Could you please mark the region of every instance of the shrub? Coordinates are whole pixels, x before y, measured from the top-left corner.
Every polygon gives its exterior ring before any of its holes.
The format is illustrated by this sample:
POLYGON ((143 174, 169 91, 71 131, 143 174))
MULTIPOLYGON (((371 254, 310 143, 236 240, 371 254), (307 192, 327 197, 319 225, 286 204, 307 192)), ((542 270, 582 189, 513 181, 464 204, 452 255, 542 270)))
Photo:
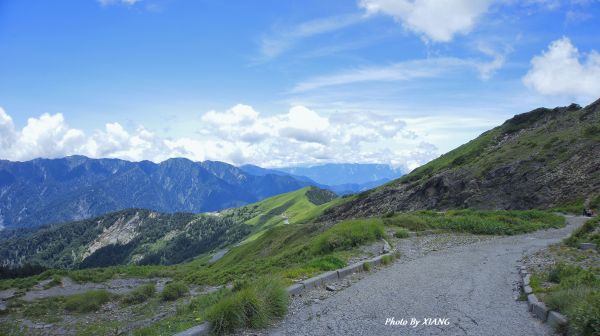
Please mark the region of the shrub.
POLYGON ((399 228, 395 230, 394 235, 396 238, 400 238, 400 239, 404 238, 408 238, 410 236, 409 231, 405 228, 399 228))
POLYGON ((275 320, 283 317, 287 311, 288 297, 284 286, 281 280, 263 278, 252 283, 246 287, 238 291, 233 292, 217 302, 207 310, 206 315, 208 321, 212 322, 213 330, 216 334, 230 333, 239 328, 260 328, 265 327, 275 320))
POLYGON ((103 289, 70 296, 66 298, 65 303, 65 310, 72 311, 81 313, 97 311, 106 302, 110 301, 111 295, 108 291, 103 289))
POLYGON ((172 301, 182 297, 188 292, 188 289, 186 285, 180 282, 172 282, 166 285, 161 293, 161 299, 164 301, 172 301))
POLYGON ((392 263, 393 261, 393 257, 390 255, 384 255, 381 260, 382 264, 384 265, 388 265, 392 263))
POLYGON ((365 262, 364 264, 363 262, 363 269, 365 272, 369 272, 371 269, 371 264, 369 262, 365 262))
POLYGON ((334 256, 325 256, 325 257, 314 259, 307 263, 306 267, 314 268, 318 270, 324 271, 328 271, 338 269, 346 266, 346 263, 342 260, 334 256))
POLYGON ((151 284, 146 284, 138 287, 133 290, 127 294, 123 298, 123 302, 127 304, 135 304, 142 303, 146 301, 150 298, 154 296, 156 292, 156 288, 154 284, 150 283, 151 284))
POLYGON ((316 239, 315 246, 316 251, 323 254, 338 250, 346 250, 358 246, 367 242, 383 238, 384 234, 383 226, 380 219, 363 219, 361 220, 350 220, 342 222, 332 227, 323 233, 316 239))

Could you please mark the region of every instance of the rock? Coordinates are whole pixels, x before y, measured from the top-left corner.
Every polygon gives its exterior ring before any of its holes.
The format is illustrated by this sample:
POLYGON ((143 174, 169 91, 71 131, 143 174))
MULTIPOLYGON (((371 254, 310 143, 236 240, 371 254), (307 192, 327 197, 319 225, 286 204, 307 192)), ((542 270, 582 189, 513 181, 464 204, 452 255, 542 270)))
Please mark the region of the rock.
POLYGON ((0 302, 0 314, 4 314, 8 312, 8 307, 2 302, 0 302))
POLYGON ((382 254, 386 254, 391 252, 391 247, 389 243, 384 239, 383 240, 382 254))
POLYGON ((212 326, 209 322, 205 322, 205 323, 199 325, 191 328, 179 333, 175 334, 175 336, 191 336, 208 335, 211 331, 212 326))
POLYGON ((524 286, 523 291, 524 289, 524 293, 528 295, 533 293, 533 292, 531 287, 527 285, 528 286, 524 286))
POLYGON ((530 294, 527 296, 528 306, 528 311, 532 311, 533 305, 534 303, 538 303, 539 302, 537 298, 534 294, 530 294))
POLYGON ((597 250, 597 248, 596 244, 592 243, 580 243, 579 246, 580 249, 583 250, 597 250))
POLYGON ((328 291, 337 291, 337 287, 336 287, 333 285, 328 285, 324 288, 328 291))
POLYGON ((529 286, 530 284, 530 276, 528 273, 523 279, 523 284, 524 288, 525 286, 529 286))
POLYGON ((548 312, 549 311, 545 305, 544 303, 537 301, 539 302, 534 302, 532 305, 532 312, 536 317, 544 322, 547 320, 548 312))
POLYGON ((548 314, 547 318, 547 322, 552 328, 556 329, 567 325, 568 321, 566 317, 563 315, 555 311, 550 311, 548 314))
POLYGON ((300 283, 289 286, 287 289, 287 291, 289 295, 297 295, 301 293, 304 289, 305 288, 303 284, 300 283))

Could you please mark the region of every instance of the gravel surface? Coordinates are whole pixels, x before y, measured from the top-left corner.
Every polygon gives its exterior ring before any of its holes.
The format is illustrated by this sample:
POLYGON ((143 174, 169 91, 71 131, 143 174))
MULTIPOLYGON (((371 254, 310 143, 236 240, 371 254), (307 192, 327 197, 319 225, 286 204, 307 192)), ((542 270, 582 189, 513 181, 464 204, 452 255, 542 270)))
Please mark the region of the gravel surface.
POLYGON ((586 219, 578 217, 567 217, 569 223, 565 228, 509 237, 485 237, 469 235, 435 235, 413 238, 396 242, 396 247, 404 254, 397 262, 372 274, 359 274, 334 284, 339 291, 315 290, 293 300, 287 317, 271 329, 253 334, 288 335, 508 335, 547 335, 552 333, 547 326, 530 316, 525 303, 516 300, 519 294, 519 280, 517 269, 520 259, 568 236, 572 230, 582 224, 586 219), (406 320, 407 325, 385 325, 388 318, 399 321, 406 320), (440 319, 441 325, 423 325, 427 318, 440 319), (411 319, 421 322, 417 327, 411 326, 411 319))

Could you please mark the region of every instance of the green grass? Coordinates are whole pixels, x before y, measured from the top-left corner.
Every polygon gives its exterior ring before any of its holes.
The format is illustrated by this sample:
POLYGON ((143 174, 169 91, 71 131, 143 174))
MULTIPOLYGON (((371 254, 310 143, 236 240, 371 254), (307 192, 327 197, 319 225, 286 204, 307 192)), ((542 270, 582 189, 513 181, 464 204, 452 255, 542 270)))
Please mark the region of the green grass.
POLYGON ((600 226, 600 217, 596 217, 587 221, 580 227, 573 232, 572 235, 565 240, 565 244, 569 246, 577 248, 580 243, 594 243, 600 247, 600 231, 596 229, 600 226))
POLYGON ((184 283, 180 282, 169 282, 163 289, 160 296, 163 301, 173 301, 178 299, 184 296, 189 292, 188 287, 184 283))
POLYGON ((562 213, 567 214, 573 214, 580 215, 582 212, 584 208, 584 200, 585 199, 581 198, 576 200, 568 202, 558 205, 558 206, 551 209, 553 211, 562 213))
POLYGON ((383 218, 384 224, 392 226, 402 227, 410 230, 417 231, 435 229, 439 229, 451 231, 466 232, 475 234, 508 235, 520 234, 548 228, 558 228, 564 226, 564 217, 543 211, 532 210, 520 211, 516 210, 504 211, 486 211, 470 210, 452 210, 444 212, 422 211, 395 215, 391 217, 383 218))
POLYGON ((338 250, 345 250, 362 245, 367 242, 377 240, 384 237, 384 231, 381 219, 362 219, 360 220, 349 220, 341 223, 333 227, 329 230, 319 236, 314 245, 315 249, 321 254, 332 252, 338 250))
POLYGON ((391 255, 384 255, 381 260, 381 263, 384 265, 388 265, 392 263, 394 259, 395 258, 391 255))
POLYGON ((410 235, 409 230, 405 228, 397 228, 394 233, 394 237, 401 239, 404 238, 408 238, 410 235))
POLYGON ((338 198, 334 199, 330 202, 322 203, 325 199, 324 191, 313 187, 306 187, 295 191, 275 196, 248 206, 245 206, 260 214, 245 222, 245 223, 252 226, 254 231, 250 236, 245 239, 243 243, 255 240, 266 232, 265 230, 272 227, 284 225, 286 217, 289 224, 300 224, 309 222, 315 219, 326 209, 340 203, 342 199, 338 198))
POLYGON ((80 313, 84 313, 96 311, 100 309, 103 304, 108 302, 111 298, 111 294, 106 290, 97 290, 80 294, 72 295, 66 298, 64 304, 64 308, 68 311, 80 313))
POLYGON ((269 278, 263 278, 252 283, 234 292, 220 300, 208 309, 206 313, 207 320, 211 322, 213 327, 213 332, 219 334, 230 333, 240 328, 264 328, 274 321, 283 317, 287 313, 288 296, 282 281, 277 279, 269 278))
POLYGON ((155 284, 151 283, 149 284, 141 285, 123 296, 122 301, 125 304, 137 304, 145 302, 156 294, 156 289, 155 284))
POLYGON ((175 315, 161 320, 149 326, 134 331, 132 335, 139 336, 153 336, 172 335, 190 328, 203 322, 206 320, 206 310, 229 294, 231 290, 224 288, 217 291, 195 297, 187 304, 178 305, 175 315))
POLYGON ((563 264, 559 264, 548 273, 548 280, 556 283, 556 285, 546 290, 543 299, 546 304, 550 309, 557 310, 566 315, 569 319, 568 331, 570 335, 596 335, 600 328, 600 278, 595 272, 578 267, 563 264))

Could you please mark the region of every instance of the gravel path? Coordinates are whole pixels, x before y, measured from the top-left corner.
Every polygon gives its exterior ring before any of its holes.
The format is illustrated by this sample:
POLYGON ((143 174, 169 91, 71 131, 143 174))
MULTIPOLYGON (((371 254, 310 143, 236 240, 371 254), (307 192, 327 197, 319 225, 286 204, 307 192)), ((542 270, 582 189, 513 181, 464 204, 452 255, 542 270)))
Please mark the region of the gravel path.
POLYGON ((452 247, 433 249, 426 253, 419 253, 413 246, 412 241, 400 246, 405 256, 391 266, 370 275, 342 290, 325 297, 308 301, 295 300, 286 319, 266 332, 272 335, 496 335, 547 335, 552 333, 547 326, 530 316, 524 302, 515 300, 519 296, 517 266, 522 257, 563 239, 575 228, 584 222, 585 218, 567 217, 568 225, 561 229, 541 231, 525 235, 487 239, 472 239, 466 244, 456 244, 452 247), (423 325, 425 318, 447 319, 448 325, 423 325), (398 321, 406 320, 408 325, 384 325, 388 317, 398 321), (416 328, 410 325, 412 318, 421 323, 416 328))

